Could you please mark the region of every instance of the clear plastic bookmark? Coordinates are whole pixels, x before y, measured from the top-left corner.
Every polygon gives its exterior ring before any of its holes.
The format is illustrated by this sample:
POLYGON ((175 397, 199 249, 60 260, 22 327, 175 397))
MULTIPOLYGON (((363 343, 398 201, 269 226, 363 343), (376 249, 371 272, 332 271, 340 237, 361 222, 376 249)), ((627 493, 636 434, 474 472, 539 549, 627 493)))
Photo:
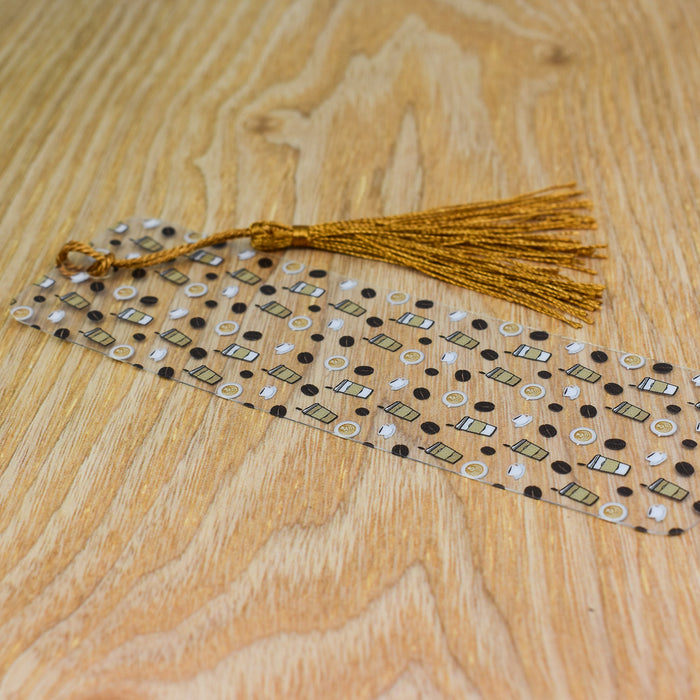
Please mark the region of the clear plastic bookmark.
MULTIPOLYGON (((122 270, 100 280, 83 273, 67 278, 54 269, 19 293, 10 311, 16 320, 157 375, 208 391, 217 397, 327 431, 336 436, 454 472, 469 479, 656 534, 679 534, 700 522, 700 493, 695 472, 700 419, 700 373, 630 352, 614 351, 437 304, 416 290, 381 289, 290 258, 254 251, 240 239, 147 269, 122 270)), ((132 258, 200 237, 198 233, 154 219, 128 219, 94 238, 94 247, 132 258)))

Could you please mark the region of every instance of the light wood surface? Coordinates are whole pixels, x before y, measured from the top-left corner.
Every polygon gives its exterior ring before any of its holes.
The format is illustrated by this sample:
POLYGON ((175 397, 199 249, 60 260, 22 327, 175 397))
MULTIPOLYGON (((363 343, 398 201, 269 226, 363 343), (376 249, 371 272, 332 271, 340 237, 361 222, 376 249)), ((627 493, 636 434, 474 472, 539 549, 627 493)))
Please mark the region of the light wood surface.
MULTIPOLYGON (((647 536, 393 457, 168 383, 18 324, 3 313, 0 341, 0 698, 204 698, 291 697, 687 698, 700 696, 700 571, 696 530, 675 539, 647 536)), ((4 0, 0 5, 0 237, 0 288, 5 302, 47 268, 65 239, 84 239, 125 215, 153 215, 209 232, 267 217, 297 223, 388 213, 498 196, 577 179, 594 199, 600 228, 591 238, 609 245, 609 258, 596 264, 609 290, 595 325, 577 332, 502 302, 430 282, 404 271, 340 258, 331 263, 351 274, 431 290, 435 298, 592 342, 700 368, 698 210, 700 75, 697 40, 700 9, 692 2, 510 0, 189 2, 4 0)))

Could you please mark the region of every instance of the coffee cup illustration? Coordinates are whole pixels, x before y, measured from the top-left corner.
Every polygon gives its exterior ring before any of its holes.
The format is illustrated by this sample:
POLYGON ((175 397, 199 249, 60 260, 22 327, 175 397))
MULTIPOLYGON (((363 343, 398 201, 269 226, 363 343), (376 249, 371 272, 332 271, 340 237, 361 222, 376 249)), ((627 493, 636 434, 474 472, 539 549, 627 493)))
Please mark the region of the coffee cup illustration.
POLYGON ((277 387, 272 385, 268 385, 260 389, 259 396, 266 400, 272 398, 277 392, 277 387))
POLYGON ((356 280, 352 279, 349 279, 342 281, 339 283, 339 287, 344 290, 347 290, 352 289, 357 286, 358 282, 356 280))
POLYGON ((148 357, 154 361, 161 361, 166 357, 167 353, 167 349, 163 348, 158 348, 153 350, 152 350, 148 357))
POLYGON ((646 456, 646 461, 652 466, 656 466, 662 463, 667 459, 668 455, 664 452, 659 451, 655 451, 646 456))
POLYGON ((295 345, 289 342, 285 342, 275 346, 275 352, 278 354, 285 354, 289 352, 294 349, 295 345))
POLYGON ((664 520, 667 514, 667 508, 662 504, 652 504, 647 511, 647 517, 653 519, 657 522, 660 522, 664 520))
POLYGON ((520 393, 522 397, 529 401, 542 399, 546 394, 545 387, 539 384, 532 383, 524 385, 520 389, 520 393))
POLYGON ((237 383, 226 383, 224 384, 219 384, 216 390, 216 394, 222 398, 231 399, 235 398, 241 394, 243 390, 242 386, 237 383))
POLYGON ((57 323, 61 321, 65 316, 65 312, 62 310, 55 310, 50 313, 47 318, 51 323, 57 323))
POLYGON ((564 388, 563 395, 564 397, 572 400, 576 399, 580 394, 580 387, 573 385, 569 385, 564 388))
POLYGON ((525 465, 521 463, 513 463, 508 467, 507 471, 507 475, 514 479, 518 480, 524 476, 526 469, 525 465))
POLYGON ((189 313, 187 309, 183 308, 177 308, 169 311, 168 314, 169 318, 174 320, 182 318, 189 313))
POLYGON ((700 387, 700 374, 693 376, 692 380, 696 387, 700 387))
POLYGON ((228 298, 232 298, 236 296, 239 292, 239 287, 235 285, 231 285, 224 288, 222 292, 223 295, 228 298))
POLYGON ((519 324, 512 322, 504 322, 499 327, 499 331, 503 336, 508 337, 512 337, 521 334, 523 330, 523 326, 519 324))
POLYGON ((387 423, 380 426, 378 433, 382 438, 388 438, 394 435, 396 431, 396 425, 387 423))
POLYGON ((457 353, 453 351, 443 353, 441 357, 441 361, 446 364, 453 364, 457 359, 457 353))
POLYGON ((566 345, 566 349, 569 354, 575 354, 581 351, 585 348, 584 344, 580 342, 572 342, 566 345))
POLYGON ((528 414, 519 414, 512 419, 512 423, 517 427, 523 427, 529 425, 533 420, 533 416, 528 414))
POLYGON ((464 405, 467 401, 467 396, 464 392, 457 390, 451 390, 444 393, 441 398, 444 405, 451 407, 456 407, 464 405))
POLYGON ((405 292, 397 291, 393 291, 388 294, 386 298, 388 303, 395 305, 403 304, 409 301, 410 295, 405 292))
POLYGON ((328 326, 329 329, 336 331, 341 329, 342 328, 344 324, 344 320, 339 318, 337 318, 329 321, 328 326))
POLYGON ((390 381, 389 385, 392 390, 398 390, 403 388, 407 386, 409 382, 409 380, 405 378, 401 377, 402 378, 396 378, 390 381))
POLYGON ((640 356, 636 354, 630 353, 626 353, 620 357, 619 361, 621 365, 627 369, 637 369, 641 367, 645 364, 645 360, 640 356))

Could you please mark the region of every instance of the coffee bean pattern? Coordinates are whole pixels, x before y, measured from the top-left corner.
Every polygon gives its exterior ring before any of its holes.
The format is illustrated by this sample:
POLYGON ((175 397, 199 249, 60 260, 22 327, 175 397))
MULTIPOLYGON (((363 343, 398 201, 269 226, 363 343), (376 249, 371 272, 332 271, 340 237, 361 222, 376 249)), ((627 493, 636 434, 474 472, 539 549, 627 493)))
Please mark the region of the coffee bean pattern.
MULTIPOLYGON (((301 252, 259 254, 235 240, 159 267, 114 273, 110 278, 70 281, 53 269, 50 284, 32 285, 18 296, 11 313, 18 320, 161 376, 199 387, 280 418, 290 418, 402 457, 422 461, 486 483, 635 527, 638 531, 679 534, 700 522, 700 479, 696 467, 700 374, 671 364, 593 346, 443 306, 416 290, 386 290, 296 261, 301 252), (183 292, 192 284, 207 285, 202 297, 183 292), (519 392, 530 383, 545 389, 538 395, 519 392), (540 357, 522 353, 532 340, 540 357), (116 316, 130 308, 129 324, 116 316), (135 333, 134 324, 149 327, 135 333)), ((135 241, 146 234, 166 247, 184 242, 188 229, 166 224, 144 229, 140 219, 127 220, 135 241)), ((108 231, 93 242, 122 256, 144 252, 129 239, 108 231)))

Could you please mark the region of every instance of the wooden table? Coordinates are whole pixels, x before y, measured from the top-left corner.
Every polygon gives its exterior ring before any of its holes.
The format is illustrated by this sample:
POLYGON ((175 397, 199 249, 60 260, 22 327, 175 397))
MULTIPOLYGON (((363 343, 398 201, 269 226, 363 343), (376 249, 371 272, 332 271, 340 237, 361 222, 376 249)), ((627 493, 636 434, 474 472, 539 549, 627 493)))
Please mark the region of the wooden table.
MULTIPOLYGON (((507 493, 191 391, 22 326, 2 315, 0 483, 0 696, 4 698, 415 697, 688 698, 700 695, 700 573, 696 530, 677 538, 652 537, 507 493)), ((4 0, 0 5, 0 144, 1 288, 4 301, 48 268, 64 240, 89 237, 124 215, 154 215, 209 232, 266 217, 296 223, 378 215, 511 194, 578 179, 595 202, 600 231, 587 237, 609 245, 609 257, 596 265, 609 290, 594 326, 577 331, 502 302, 429 281, 435 298, 600 344, 700 368, 698 212, 700 77, 697 40, 700 8, 684 0, 486 1, 475 0, 208 1, 4 0)), ((427 284, 418 275, 379 264, 370 273, 404 289, 427 284)), ((364 263, 334 258, 349 273, 368 274, 364 263)))

